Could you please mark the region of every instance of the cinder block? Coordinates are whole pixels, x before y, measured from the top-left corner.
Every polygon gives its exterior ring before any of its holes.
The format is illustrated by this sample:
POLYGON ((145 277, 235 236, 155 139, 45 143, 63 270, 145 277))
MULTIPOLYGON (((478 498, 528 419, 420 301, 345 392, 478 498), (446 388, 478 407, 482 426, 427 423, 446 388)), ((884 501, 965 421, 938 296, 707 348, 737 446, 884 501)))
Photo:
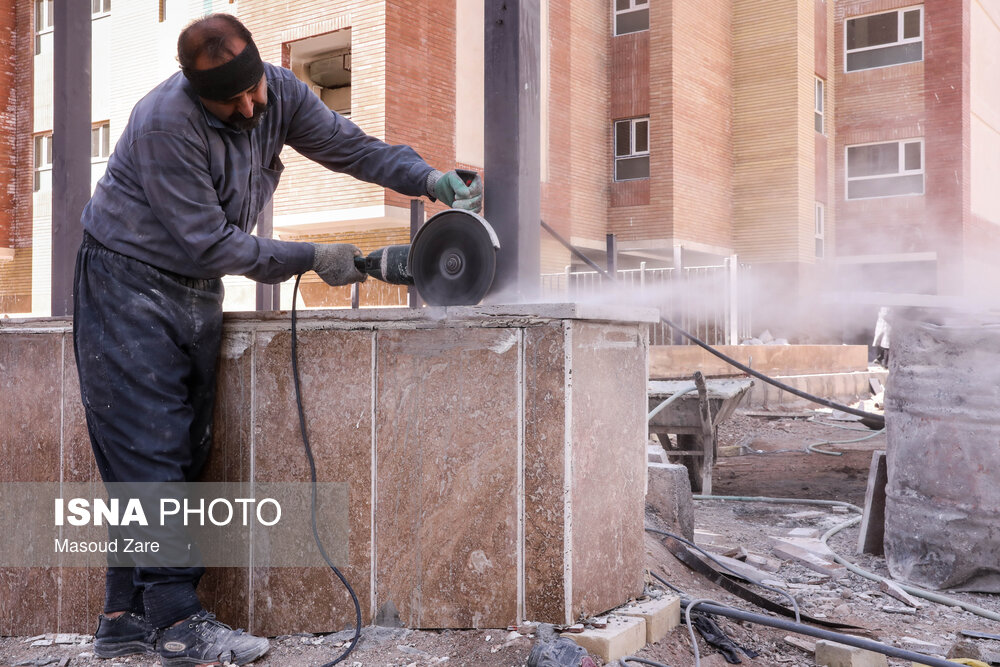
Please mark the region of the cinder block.
POLYGON ((562 636, 571 639, 584 648, 590 653, 600 657, 605 664, 616 661, 623 657, 634 653, 642 649, 646 643, 646 622, 644 618, 613 615, 608 618, 607 627, 602 629, 589 629, 581 633, 563 633, 562 636))
POLYGON ((646 502, 664 521, 670 523, 678 533, 689 540, 694 541, 694 514, 692 494, 687 468, 680 464, 658 463, 647 463, 648 483, 646 502))
POLYGON ((816 664, 827 667, 888 667, 887 659, 885 655, 825 640, 818 640, 816 644, 815 657, 816 664))
POLYGON ((680 600, 678 596, 666 595, 658 599, 632 604, 616 611, 624 616, 639 617, 645 619, 646 637, 646 643, 650 644, 658 642, 680 624, 680 600))

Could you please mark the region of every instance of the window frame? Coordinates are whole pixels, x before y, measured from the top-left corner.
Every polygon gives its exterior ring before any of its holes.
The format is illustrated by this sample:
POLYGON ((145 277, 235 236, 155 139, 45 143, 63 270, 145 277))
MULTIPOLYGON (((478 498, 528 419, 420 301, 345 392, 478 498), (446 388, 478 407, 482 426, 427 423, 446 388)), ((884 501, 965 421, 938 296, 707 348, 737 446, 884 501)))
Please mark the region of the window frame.
POLYGON ((647 15, 647 27, 643 29, 625 32, 619 32, 618 19, 621 15, 636 13, 642 11, 649 12, 649 0, 628 0, 629 4, 629 8, 620 10, 617 6, 617 0, 611 0, 612 8, 612 16, 613 36, 618 36, 637 33, 637 32, 649 31, 647 15))
POLYGON ((814 223, 815 255, 817 259, 825 259, 825 207, 823 203, 819 202, 815 202, 814 223))
POLYGON ((54 22, 53 18, 54 12, 54 0, 35 0, 33 5, 34 51, 35 55, 41 54, 41 36, 47 34, 51 34, 54 29, 54 22), (41 15, 44 25, 39 28, 39 16, 41 15), (40 12, 39 7, 43 7, 40 12))
POLYGON ((851 73, 896 66, 916 62, 924 62, 925 50, 922 46, 920 59, 885 65, 852 69, 848 68, 849 54, 888 48, 905 44, 924 43, 924 5, 914 5, 885 11, 878 11, 851 17, 845 17, 843 26, 844 68, 844 73, 851 73), (897 14, 897 25, 899 38, 895 42, 852 49, 848 49, 848 22, 891 13, 897 14), (919 23, 920 33, 918 37, 912 38, 901 37, 904 33, 904 21, 906 13, 915 10, 919 12, 919 23))
POLYGON ((111 9, 111 0, 92 0, 92 18, 102 18, 110 15, 111 9), (99 9, 95 10, 93 8, 95 4, 99 5, 99 9))
POLYGON ((110 121, 104 121, 92 124, 91 133, 92 138, 91 147, 91 163, 97 163, 107 162, 110 156, 111 151, 110 138, 110 121), (98 134, 98 154, 95 155, 93 149, 93 134, 96 130, 98 134))
POLYGON ((844 197, 846 201, 856 201, 866 199, 873 199, 909 196, 923 196, 926 192, 926 169, 925 140, 923 136, 911 138, 846 145, 844 149, 844 166, 845 184, 844 197), (870 146, 887 145, 896 143, 898 147, 898 171, 894 174, 879 174, 850 177, 849 149, 870 146), (859 181, 910 176, 921 175, 921 192, 875 195, 874 196, 850 197, 850 183, 859 181), (905 169, 905 147, 911 144, 918 144, 920 148, 920 169, 905 169))
POLYGON ((647 115, 638 117, 618 119, 612 122, 612 152, 614 160, 614 167, 613 178, 614 182, 624 182, 650 179, 649 174, 635 178, 618 179, 618 165, 619 161, 650 156, 650 119, 647 115), (619 155, 617 143, 618 127, 622 123, 629 123, 629 153, 619 155), (646 125, 646 151, 636 151, 636 126, 643 121, 646 125))
POLYGON ((826 88, 825 81, 816 75, 814 86, 814 128, 818 134, 825 135, 825 92, 826 88))
POLYGON ((33 165, 33 194, 42 191, 41 184, 41 175, 45 172, 51 172, 53 160, 52 131, 38 133, 33 135, 32 153, 33 165), (39 150, 39 140, 41 140, 41 150, 39 150))

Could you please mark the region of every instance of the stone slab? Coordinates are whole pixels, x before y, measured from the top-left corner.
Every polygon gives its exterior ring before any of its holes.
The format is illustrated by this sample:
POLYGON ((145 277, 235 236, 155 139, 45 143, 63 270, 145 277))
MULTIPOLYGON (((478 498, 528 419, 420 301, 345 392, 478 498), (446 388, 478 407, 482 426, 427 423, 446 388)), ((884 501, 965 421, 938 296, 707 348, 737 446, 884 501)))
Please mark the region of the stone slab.
MULTIPOLYGON (((310 331, 298 333, 298 348, 303 406, 319 483, 344 483, 348 485, 347 534, 327 530, 328 526, 342 525, 344 508, 330 508, 337 516, 320 519, 321 536, 329 552, 344 552, 340 541, 347 540, 348 563, 334 562, 352 585, 361 603, 363 622, 371 623, 371 590, 372 402, 373 388, 372 363, 374 334, 370 331, 310 331)), ((261 483, 306 483, 311 476, 302 440, 290 367, 290 333, 255 332, 253 343, 253 481, 256 489, 261 483)), ((338 630, 354 625, 354 606, 338 579, 325 567, 254 567, 250 580, 253 609, 250 626, 255 633, 269 635, 338 630)), ((271 545, 254 539, 255 553, 288 546, 271 545)), ((315 554, 316 547, 307 538, 299 548, 315 554)))
POLYGON ((886 457, 886 451, 873 451, 866 491, 862 520, 859 531, 857 554, 866 553, 880 556, 884 554, 886 490, 888 479, 886 457))
POLYGON ((654 510, 663 520, 669 524, 682 536, 690 541, 694 541, 694 506, 687 468, 683 465, 666 463, 647 463, 648 484, 645 503, 654 510))
POLYGON ((592 654, 600 657, 606 665, 642 649, 646 643, 646 620, 640 616, 623 616, 613 615, 608 618, 607 627, 600 629, 588 629, 581 633, 565 633, 561 635, 574 641, 592 654))
POLYGON ((568 608, 564 574, 569 564, 564 513, 567 461, 566 387, 568 371, 566 360, 566 328, 560 323, 524 329, 524 439, 524 618, 554 624, 567 624, 573 621, 568 608))
POLYGON ((616 613, 625 616, 644 618, 646 633, 646 644, 652 644, 658 642, 680 624, 680 597, 672 595, 667 595, 658 599, 630 604, 618 609, 616 613))
MULTIPOLYGON (((736 346, 716 346, 719 351, 765 374, 798 375, 868 371, 868 348, 863 345, 740 345, 736 346)), ((704 375, 714 377, 743 375, 742 371, 695 345, 657 346, 650 347, 650 379, 689 379, 695 371, 701 371, 704 375)))
POLYGON ((885 655, 825 640, 818 640, 816 644, 815 657, 816 664, 825 667, 887 667, 888 663, 885 655))
POLYGON ((620 606, 628 597, 638 597, 643 590, 644 554, 644 523, 647 425, 645 405, 647 333, 632 327, 572 321, 570 335, 572 398, 570 409, 572 471, 570 504, 572 541, 572 617, 589 616, 620 606))
POLYGON ((377 391, 375 415, 377 432, 375 532, 379 539, 375 560, 378 606, 393 601, 406 627, 505 627, 517 621, 518 579, 519 435, 518 377, 520 370, 521 332, 508 329, 415 329, 379 332, 377 343, 377 391))

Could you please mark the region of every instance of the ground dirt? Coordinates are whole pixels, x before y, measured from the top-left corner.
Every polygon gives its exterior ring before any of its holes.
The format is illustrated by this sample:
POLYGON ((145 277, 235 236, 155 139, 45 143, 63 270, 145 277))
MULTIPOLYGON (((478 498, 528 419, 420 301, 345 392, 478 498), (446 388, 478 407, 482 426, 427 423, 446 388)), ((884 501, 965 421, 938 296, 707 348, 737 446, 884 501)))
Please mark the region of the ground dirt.
MULTIPOLYGON (((846 441, 871 434, 855 423, 821 424, 830 416, 805 413, 799 417, 738 413, 720 427, 720 446, 738 449, 745 455, 721 458, 714 467, 714 494, 835 500, 863 504, 872 451, 886 447, 883 434, 855 443, 823 447, 843 453, 842 457, 805 453, 805 445, 826 440, 846 441)), ((776 576, 798 600, 802 613, 863 627, 866 637, 905 648, 923 640, 948 651, 960 638, 961 630, 1000 634, 1000 624, 949 606, 927 602, 915 610, 881 592, 877 583, 852 574, 834 581, 794 563, 783 560, 776 576)), ((535 638, 501 629, 466 631, 415 631, 404 629, 366 628, 359 646, 342 665, 420 667, 435 665, 502 667, 525 665, 535 638)), ((824 507, 731 501, 705 500, 695 502, 696 541, 713 552, 742 547, 749 552, 772 557, 768 537, 793 528, 830 528, 853 516, 824 507)), ((94 658, 91 643, 32 647, 26 637, 0 638, 0 665, 59 663, 65 657, 72 667, 149 667, 160 664, 153 654, 105 661, 94 658)), ((742 660, 746 665, 806 667, 816 664, 812 655, 783 641, 789 632, 717 618, 718 623, 735 643, 760 655, 742 660)), ((751 611, 760 611, 682 565, 654 535, 646 534, 647 567, 693 598, 708 598, 751 611)), ((342 652, 345 635, 274 637, 270 653, 253 664, 260 667, 317 666, 328 663, 342 652)), ((677 667, 695 664, 687 628, 681 625, 663 640, 642 650, 637 656, 677 667)), ((887 576, 884 558, 855 555, 857 526, 836 534, 829 542, 834 549, 868 570, 887 576)), ((1000 613, 1000 596, 955 593, 951 596, 1000 613)), ((726 664, 719 652, 698 638, 702 666, 717 667, 726 664)), ((977 650, 1000 653, 1000 642, 970 640, 977 650)), ((890 659, 888 665, 899 666, 911 663, 890 659)), ((781 603, 782 597, 754 589, 781 603)), ((648 521, 656 525, 659 517, 649 514, 648 521)))

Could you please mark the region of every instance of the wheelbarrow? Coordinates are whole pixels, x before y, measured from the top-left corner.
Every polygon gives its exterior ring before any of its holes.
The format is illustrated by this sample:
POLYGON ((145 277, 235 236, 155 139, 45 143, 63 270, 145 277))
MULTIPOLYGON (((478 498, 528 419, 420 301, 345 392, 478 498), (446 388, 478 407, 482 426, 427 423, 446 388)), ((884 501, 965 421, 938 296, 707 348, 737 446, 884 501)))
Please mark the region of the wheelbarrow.
POLYGON ((754 385, 750 378, 705 379, 700 372, 696 372, 692 381, 649 381, 647 390, 649 409, 649 434, 657 438, 665 450, 671 462, 683 462, 687 468, 692 491, 709 495, 712 491, 712 467, 717 454, 717 429, 733 412, 754 385), (669 438, 670 433, 675 436, 675 442, 669 438))

